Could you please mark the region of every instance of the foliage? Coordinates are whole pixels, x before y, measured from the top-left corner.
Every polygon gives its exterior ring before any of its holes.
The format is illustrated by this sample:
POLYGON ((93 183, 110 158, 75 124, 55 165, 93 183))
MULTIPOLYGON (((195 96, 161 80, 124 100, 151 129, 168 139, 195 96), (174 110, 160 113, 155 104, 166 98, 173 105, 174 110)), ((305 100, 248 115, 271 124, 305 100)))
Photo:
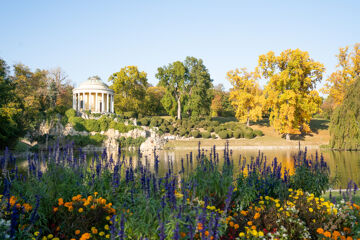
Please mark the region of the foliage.
POLYGON ((219 132, 218 133, 218 134, 221 139, 225 139, 229 138, 229 136, 228 131, 224 130, 223 130, 219 132))
POLYGON ((143 142, 145 142, 146 139, 143 137, 131 138, 133 137, 122 137, 118 139, 118 141, 120 144, 121 148, 136 147, 140 147, 143 142))
POLYGON ((360 101, 359 97, 360 85, 360 79, 359 77, 349 89, 346 95, 342 104, 336 109, 331 117, 330 128, 330 147, 335 149, 348 150, 360 150, 360 101))
POLYGON ((311 59, 308 53, 298 49, 294 50, 289 49, 281 53, 280 56, 275 56, 273 51, 259 57, 259 66, 263 77, 270 80, 265 88, 266 102, 267 107, 271 109, 270 114, 270 124, 278 131, 282 134, 285 134, 287 139, 290 139, 290 134, 297 134, 310 132, 309 122, 313 114, 318 113, 321 102, 321 98, 315 88, 316 83, 322 79, 322 75, 324 68, 322 64, 311 59))
POLYGON ((212 90, 211 88, 213 97, 214 96, 211 102, 211 108, 210 106, 211 112, 211 116, 214 117, 218 117, 220 116, 225 117, 234 116, 234 109, 229 99, 230 95, 230 93, 225 91, 223 85, 221 84, 217 84, 212 90))
POLYGON ((334 109, 342 103, 347 92, 350 87, 360 75, 360 43, 355 44, 352 52, 349 52, 349 48, 348 46, 344 48, 340 48, 339 53, 337 56, 338 60, 337 68, 341 68, 330 75, 325 86, 322 90, 325 94, 329 94, 329 96, 333 99, 334 103, 332 107, 334 109))
POLYGON ((68 141, 75 142, 73 143, 77 146, 83 147, 88 145, 101 146, 103 142, 106 138, 107 137, 98 133, 94 135, 84 135, 86 136, 80 135, 67 135, 65 139, 68 141))
POLYGON ((198 138, 202 136, 201 135, 199 131, 197 130, 195 130, 191 132, 191 134, 194 138, 198 138))
POLYGON ((202 115, 209 113, 210 103, 211 96, 209 90, 212 86, 212 81, 208 72, 201 59, 197 59, 193 57, 187 57, 184 62, 177 61, 163 67, 158 68, 158 72, 156 76, 159 80, 159 86, 165 87, 166 91, 165 94, 161 101, 166 111, 172 116, 177 116, 178 120, 182 118, 182 115, 195 118, 198 118, 202 115))
POLYGON ((231 103, 235 110, 235 115, 238 120, 243 123, 247 122, 247 126, 249 126, 251 121, 256 121, 262 118, 262 106, 264 102, 264 98, 257 82, 258 75, 256 72, 248 73, 245 68, 241 70, 236 69, 235 71, 229 71, 227 74, 227 78, 231 83, 233 87, 230 92, 230 97, 231 103))
POLYGON ((146 93, 144 106, 145 112, 143 112, 147 115, 153 116, 160 115, 164 115, 167 113, 166 112, 161 102, 161 101, 164 96, 166 91, 164 87, 158 87, 154 86, 156 87, 149 87, 146 89, 146 93))
POLYGON ((112 74, 109 78, 109 81, 112 83, 111 88, 115 91, 114 102, 115 112, 127 112, 131 111, 140 113, 144 110, 143 106, 148 85, 147 75, 144 71, 140 72, 136 66, 127 66, 120 69, 120 71, 112 74))
POLYGON ((207 132, 202 132, 201 135, 202 138, 210 138, 211 136, 211 132, 205 131, 207 132))

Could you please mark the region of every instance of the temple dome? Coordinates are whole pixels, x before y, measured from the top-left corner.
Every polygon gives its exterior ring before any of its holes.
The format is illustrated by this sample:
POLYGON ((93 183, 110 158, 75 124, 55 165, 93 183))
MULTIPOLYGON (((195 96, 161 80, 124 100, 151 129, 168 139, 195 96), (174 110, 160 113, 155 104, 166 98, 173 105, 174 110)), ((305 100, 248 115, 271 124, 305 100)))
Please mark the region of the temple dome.
POLYGON ((73 90, 99 90, 112 91, 114 90, 110 89, 108 85, 102 82, 102 80, 98 77, 89 77, 88 80, 87 80, 83 82, 75 89, 73 90))

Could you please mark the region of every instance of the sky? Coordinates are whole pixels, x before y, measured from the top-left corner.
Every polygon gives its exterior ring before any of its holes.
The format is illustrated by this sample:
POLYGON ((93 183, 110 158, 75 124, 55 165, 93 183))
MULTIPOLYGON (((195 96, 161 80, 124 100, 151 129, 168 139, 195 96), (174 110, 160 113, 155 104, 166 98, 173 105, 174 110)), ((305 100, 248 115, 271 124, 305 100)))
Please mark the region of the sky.
MULTIPOLYGON (((174 1, 142 0, 125 1, 57 0, 47 1, 10 0, 0 2, 0 58, 4 59, 10 66, 20 62, 33 70, 61 67, 76 86, 90 76, 97 75, 106 83, 110 75, 125 66, 134 65, 148 74, 148 81, 155 86, 158 81, 155 76, 157 68, 178 60, 182 61, 188 56, 201 58, 208 69, 215 85, 222 83, 227 90, 232 86, 226 79, 226 73, 236 68, 246 68, 251 71, 256 67, 259 55, 272 51, 278 54, 287 49, 299 49, 309 52, 311 58, 324 64, 326 70, 323 81, 317 88, 320 88, 328 76, 336 69, 337 61, 336 56, 340 47, 351 46, 360 41, 360 1, 333 0, 301 1, 239 1, 218 1, 182 0, 174 1)), ((266 80, 261 80, 260 85, 264 85, 266 80)))

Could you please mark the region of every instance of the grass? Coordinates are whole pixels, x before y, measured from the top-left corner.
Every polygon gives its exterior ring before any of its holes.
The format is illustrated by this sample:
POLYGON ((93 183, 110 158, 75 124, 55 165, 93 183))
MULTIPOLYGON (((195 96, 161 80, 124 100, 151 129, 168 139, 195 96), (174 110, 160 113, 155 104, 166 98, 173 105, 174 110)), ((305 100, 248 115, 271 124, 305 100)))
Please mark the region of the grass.
MULTIPOLYGON (((299 141, 302 146, 313 146, 328 145, 330 137, 329 133, 328 128, 329 121, 322 119, 315 119, 311 120, 310 125, 312 132, 311 134, 303 136, 303 137, 297 140, 293 140, 287 141, 270 126, 267 119, 264 119, 253 124, 249 126, 255 130, 261 130, 265 135, 261 137, 257 137, 253 139, 227 139, 232 147, 247 146, 253 146, 259 148, 263 146, 294 147, 299 146, 299 141)), ((223 146, 227 140, 219 139, 187 139, 183 140, 172 140, 168 142, 165 146, 165 148, 194 148, 200 140, 202 147, 210 147, 214 145, 218 145, 223 146)), ((233 118, 216 118, 216 120, 222 119, 223 122, 228 121, 233 121, 233 118)))

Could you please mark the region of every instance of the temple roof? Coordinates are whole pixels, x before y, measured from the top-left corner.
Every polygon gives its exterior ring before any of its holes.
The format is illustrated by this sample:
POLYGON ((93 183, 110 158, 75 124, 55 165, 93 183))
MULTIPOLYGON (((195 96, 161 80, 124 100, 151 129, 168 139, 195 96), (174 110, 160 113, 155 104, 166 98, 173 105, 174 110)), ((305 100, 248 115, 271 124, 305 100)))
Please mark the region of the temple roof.
POLYGON ((74 89, 74 91, 81 90, 100 90, 113 91, 113 90, 109 88, 109 86, 102 82, 102 81, 99 77, 95 76, 96 77, 89 77, 88 80, 85 81, 81 83, 78 87, 74 89))

